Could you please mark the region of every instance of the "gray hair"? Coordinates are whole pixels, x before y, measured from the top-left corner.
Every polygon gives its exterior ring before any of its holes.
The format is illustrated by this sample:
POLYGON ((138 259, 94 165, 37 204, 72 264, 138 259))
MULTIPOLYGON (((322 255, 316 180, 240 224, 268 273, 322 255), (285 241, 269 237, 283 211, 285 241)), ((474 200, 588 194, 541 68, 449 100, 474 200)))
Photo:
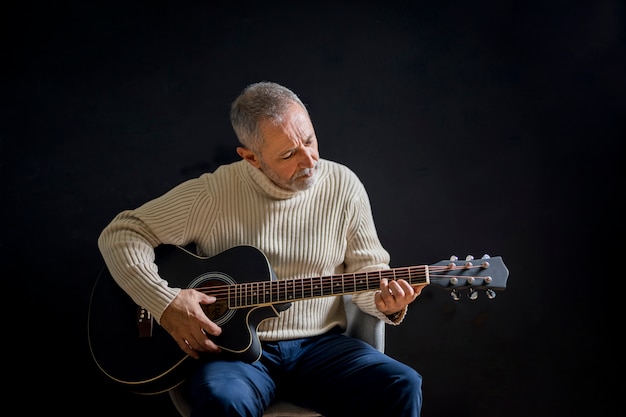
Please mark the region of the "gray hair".
POLYGON ((261 121, 268 120, 273 123, 280 123, 289 106, 295 103, 299 104, 308 114, 306 107, 295 93, 289 89, 276 83, 264 81, 248 85, 234 101, 231 106, 230 117, 232 126, 241 144, 254 151, 259 151, 264 139, 259 126, 261 121))

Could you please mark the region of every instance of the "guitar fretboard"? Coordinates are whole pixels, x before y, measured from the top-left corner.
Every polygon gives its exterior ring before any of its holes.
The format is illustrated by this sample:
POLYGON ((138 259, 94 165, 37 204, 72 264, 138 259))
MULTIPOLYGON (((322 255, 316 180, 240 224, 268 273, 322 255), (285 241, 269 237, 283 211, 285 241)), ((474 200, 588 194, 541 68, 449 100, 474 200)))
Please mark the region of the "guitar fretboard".
POLYGON ((391 280, 404 279, 412 285, 416 285, 429 283, 428 270, 428 265, 417 266, 375 271, 354 273, 308 278, 284 280, 254 282, 228 285, 229 308, 241 308, 267 304, 288 302, 321 297, 360 293, 361 292, 376 290, 380 287, 380 280, 384 278, 391 280))

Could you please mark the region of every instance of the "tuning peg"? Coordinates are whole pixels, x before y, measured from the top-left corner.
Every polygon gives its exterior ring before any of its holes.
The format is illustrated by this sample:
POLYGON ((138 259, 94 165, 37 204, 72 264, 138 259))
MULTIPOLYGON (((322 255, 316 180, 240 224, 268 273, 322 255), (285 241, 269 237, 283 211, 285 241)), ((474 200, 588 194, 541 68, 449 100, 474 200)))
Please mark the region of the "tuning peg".
POLYGON ((496 292, 492 289, 490 288, 486 290, 486 294, 489 299, 494 299, 496 296, 496 292))
POLYGON ((480 258, 483 259, 490 259, 490 255, 486 254, 485 254, 480 258))
POLYGON ((459 301, 460 297, 460 294, 455 290, 457 289, 453 289, 450 293, 451 298, 455 301, 459 301))
POLYGON ((458 257, 455 255, 451 255, 453 256, 450 256, 449 260, 455 262, 453 261, 458 261, 458 257))
POLYGON ((470 300, 476 300, 478 297, 478 293, 474 288, 470 288, 469 291, 468 290, 470 300))

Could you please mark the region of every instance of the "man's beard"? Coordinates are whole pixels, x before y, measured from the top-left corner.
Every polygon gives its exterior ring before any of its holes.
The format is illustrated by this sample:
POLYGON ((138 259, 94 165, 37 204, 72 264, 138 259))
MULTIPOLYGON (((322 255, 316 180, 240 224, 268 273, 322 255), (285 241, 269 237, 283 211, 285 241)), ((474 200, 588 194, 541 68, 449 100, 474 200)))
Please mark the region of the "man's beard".
POLYGON ((315 167, 301 170, 297 172, 290 178, 286 180, 280 177, 261 160, 260 162, 262 171, 274 184, 283 189, 293 191, 303 191, 312 187, 316 181, 317 177, 317 162, 315 167))

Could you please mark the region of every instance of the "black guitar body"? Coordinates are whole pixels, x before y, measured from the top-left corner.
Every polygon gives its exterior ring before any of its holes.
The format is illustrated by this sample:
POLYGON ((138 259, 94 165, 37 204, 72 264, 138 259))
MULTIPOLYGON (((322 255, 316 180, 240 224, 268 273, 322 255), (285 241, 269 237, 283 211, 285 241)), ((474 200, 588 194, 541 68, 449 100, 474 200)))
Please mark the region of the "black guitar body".
MULTIPOLYGON (((96 281, 91 296, 88 319, 88 337, 92 355, 99 368, 110 378, 141 394, 154 394, 166 391, 180 384, 198 362, 184 353, 171 336, 123 291, 104 268, 96 281)), ((199 257, 177 246, 163 245, 156 249, 156 259, 161 277, 168 281, 171 287, 190 288, 207 288, 232 284, 277 279, 264 253, 251 246, 236 246, 211 258, 199 257)), ((220 358, 253 362, 261 356, 260 341, 255 333, 261 321, 278 316, 279 312, 289 307, 290 303, 265 305, 248 308, 229 308, 227 296, 217 296, 218 300, 214 303, 203 307, 208 317, 223 328, 228 327, 219 337, 213 339, 223 352, 219 354, 220 358)), ((214 356, 207 354, 205 359, 210 360, 214 356)))

